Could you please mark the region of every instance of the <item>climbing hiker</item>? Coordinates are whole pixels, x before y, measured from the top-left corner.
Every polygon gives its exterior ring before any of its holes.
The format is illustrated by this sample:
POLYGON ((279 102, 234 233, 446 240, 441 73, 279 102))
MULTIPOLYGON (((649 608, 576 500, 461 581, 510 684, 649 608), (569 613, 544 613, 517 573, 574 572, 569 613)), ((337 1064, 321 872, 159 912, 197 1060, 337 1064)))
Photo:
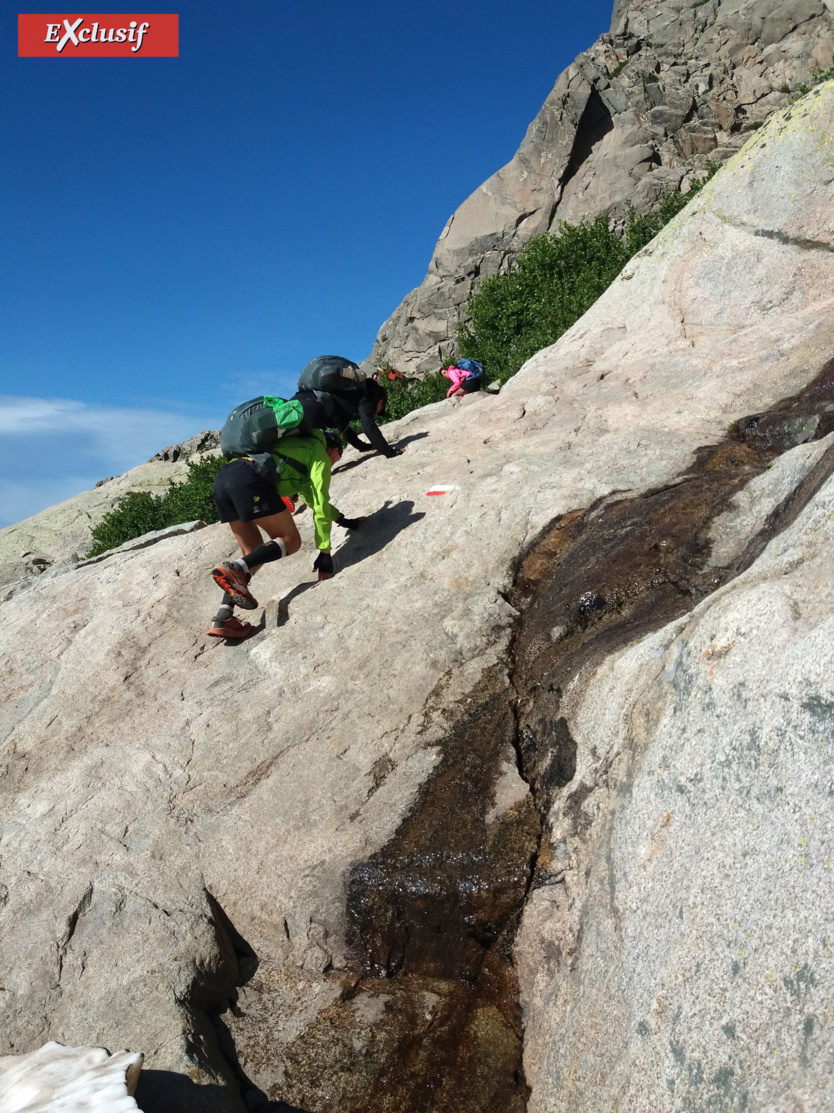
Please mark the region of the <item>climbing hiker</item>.
POLYGON ((348 443, 361 452, 376 450, 389 459, 403 454, 404 450, 390 445, 376 423, 376 418, 384 413, 387 402, 386 389, 373 378, 368 379, 355 363, 342 357, 332 356, 320 356, 310 361, 299 377, 298 390, 293 399, 299 401, 303 408, 305 426, 312 428, 335 427, 348 443), (351 423, 360 420, 367 442, 363 441, 351 427, 351 423))
POLYGON ((233 639, 245 638, 255 631, 250 623, 241 621, 232 613, 235 606, 252 610, 258 605, 249 588, 251 577, 262 565, 296 553, 302 545, 295 522, 282 499, 298 494, 313 512, 317 557, 313 567, 320 582, 329 579, 335 574, 330 537, 332 522, 350 531, 360 528, 366 518, 347 519, 329 500, 329 491, 332 465, 341 457, 341 442, 335 434, 315 429, 311 436, 286 437, 278 441, 272 452, 274 467, 265 467, 263 459, 240 455, 221 468, 214 481, 213 496, 220 521, 228 523, 241 550, 242 557, 221 563, 213 569, 211 575, 224 592, 223 600, 208 629, 208 635, 233 639), (267 534, 268 540, 264 542, 261 530, 267 534))
POLYGON ((450 380, 452 384, 447 392, 447 398, 463 396, 480 390, 484 379, 484 370, 482 365, 473 360, 461 359, 440 373, 450 380))

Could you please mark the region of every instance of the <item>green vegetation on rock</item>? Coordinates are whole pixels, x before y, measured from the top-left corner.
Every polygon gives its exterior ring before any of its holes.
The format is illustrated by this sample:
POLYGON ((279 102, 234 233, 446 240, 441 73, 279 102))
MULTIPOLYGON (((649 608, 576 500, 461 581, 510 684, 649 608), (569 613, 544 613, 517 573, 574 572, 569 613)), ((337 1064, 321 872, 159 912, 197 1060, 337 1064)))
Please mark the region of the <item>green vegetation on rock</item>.
POLYGON ((717 163, 708 163, 704 177, 693 180, 688 194, 666 189, 656 207, 643 215, 630 209, 622 239, 610 227, 603 216, 574 225, 561 221, 557 232, 534 237, 524 245, 508 273, 483 279, 470 296, 466 309, 470 320, 459 330, 458 339, 461 354, 484 364, 489 379, 504 383, 534 354, 553 343, 585 313, 614 280, 628 260, 651 241, 661 228, 676 216, 719 168, 717 163))
MULTIPOLYGON (((438 372, 426 374, 422 379, 401 379, 390 382, 383 379, 382 384, 387 389, 388 398, 385 415, 380 419, 379 424, 399 419, 414 410, 444 399, 450 385, 449 381, 438 372)), ((358 423, 354 428, 361 429, 358 423)))
POLYGON ((162 496, 145 491, 131 492, 121 498, 92 531, 92 546, 87 557, 96 556, 146 533, 189 521, 200 520, 211 523, 218 519, 212 498, 212 487, 215 476, 226 461, 222 456, 209 456, 195 462, 188 462, 188 477, 181 482, 173 483, 162 496))
POLYGON ((803 83, 798 84, 795 89, 793 95, 792 100, 797 100, 804 96, 814 88, 819 85, 830 80, 834 80, 834 63, 828 67, 812 71, 812 84, 808 85, 803 83))

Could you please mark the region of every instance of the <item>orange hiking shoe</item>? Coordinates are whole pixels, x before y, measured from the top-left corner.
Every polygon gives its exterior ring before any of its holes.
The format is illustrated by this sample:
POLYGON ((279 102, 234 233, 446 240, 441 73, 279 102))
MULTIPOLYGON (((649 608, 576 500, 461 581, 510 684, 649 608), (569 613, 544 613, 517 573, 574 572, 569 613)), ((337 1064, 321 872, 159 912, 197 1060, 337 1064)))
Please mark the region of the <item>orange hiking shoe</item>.
POLYGON ((230 562, 226 561, 212 570, 211 574, 217 584, 234 600, 235 604, 244 609, 254 609, 259 605, 248 588, 249 575, 237 568, 230 562))
POLYGON ((256 630, 250 623, 241 621, 234 616, 226 619, 216 616, 211 621, 211 625, 206 634, 210 636, 232 639, 242 639, 251 635, 256 630))

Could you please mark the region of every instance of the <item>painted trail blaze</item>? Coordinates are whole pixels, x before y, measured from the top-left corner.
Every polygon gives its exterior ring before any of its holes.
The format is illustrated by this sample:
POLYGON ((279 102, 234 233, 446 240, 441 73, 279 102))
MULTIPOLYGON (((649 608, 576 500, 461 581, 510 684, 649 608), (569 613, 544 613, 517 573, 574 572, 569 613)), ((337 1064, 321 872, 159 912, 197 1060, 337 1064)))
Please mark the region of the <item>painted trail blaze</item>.
POLYGON ((18 57, 179 57, 178 14, 76 14, 18 14, 18 57))

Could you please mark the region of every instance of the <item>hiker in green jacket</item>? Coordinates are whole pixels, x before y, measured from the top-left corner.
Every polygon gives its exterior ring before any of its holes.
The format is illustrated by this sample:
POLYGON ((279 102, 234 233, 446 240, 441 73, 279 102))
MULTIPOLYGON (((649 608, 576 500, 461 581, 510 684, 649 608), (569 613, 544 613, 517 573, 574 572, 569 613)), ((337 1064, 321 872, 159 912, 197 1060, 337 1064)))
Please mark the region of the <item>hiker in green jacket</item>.
POLYGON ((341 456, 341 445, 336 435, 316 429, 311 436, 282 438, 272 454, 276 464, 277 480, 252 457, 241 457, 233 460, 220 469, 214 482, 213 495, 220 521, 228 523, 241 549, 241 558, 224 562, 213 569, 211 575, 224 591, 223 600, 207 631, 210 636, 238 639, 248 637, 255 629, 250 623, 238 620, 233 614, 233 608, 254 609, 258 605, 248 586, 251 577, 261 565, 294 554, 300 549, 301 540, 294 520, 282 501, 282 496, 300 495, 313 512, 316 546, 319 551, 313 567, 321 581, 331 578, 335 572, 331 552, 330 533, 333 522, 349 530, 358 529, 366 518, 348 519, 329 501, 331 469, 341 456), (268 534, 269 540, 264 543, 261 530, 268 534))

